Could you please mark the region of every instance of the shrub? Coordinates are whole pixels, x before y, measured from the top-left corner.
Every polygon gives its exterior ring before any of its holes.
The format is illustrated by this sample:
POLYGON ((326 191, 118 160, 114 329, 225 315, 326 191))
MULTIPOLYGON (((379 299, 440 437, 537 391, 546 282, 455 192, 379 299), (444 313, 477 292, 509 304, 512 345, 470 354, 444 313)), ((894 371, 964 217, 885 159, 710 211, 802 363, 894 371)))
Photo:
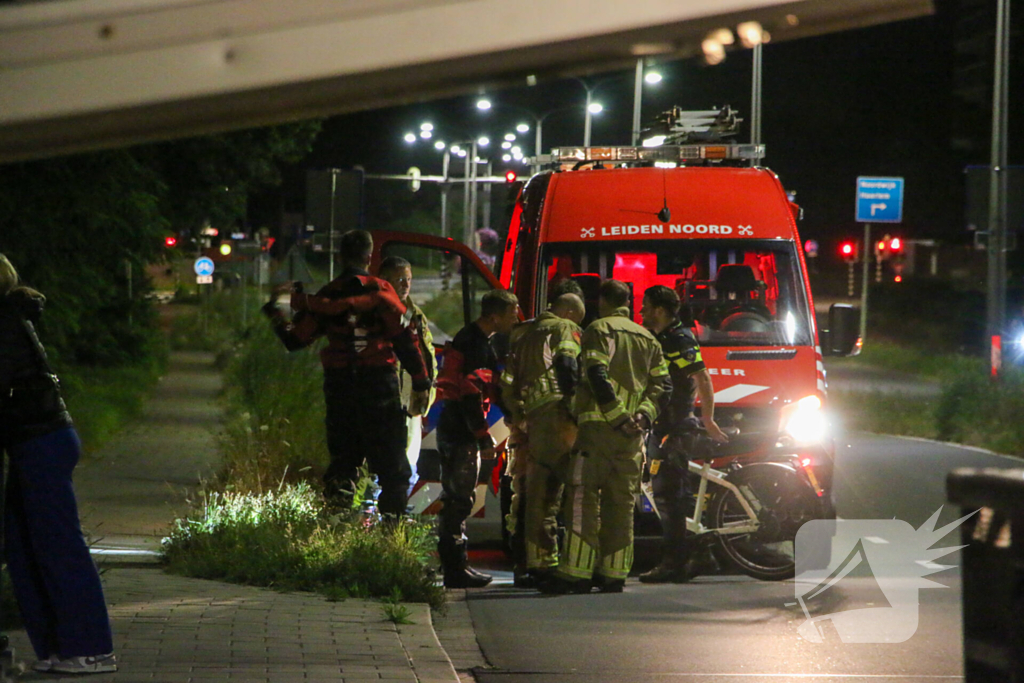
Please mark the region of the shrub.
POLYGON ((937 412, 937 430, 940 439, 984 447, 1003 453, 1024 456, 1024 422, 1020 419, 1024 406, 1024 372, 1016 368, 1005 370, 1000 380, 995 381, 981 372, 968 373, 952 378, 945 383, 937 412))
POLYGON ((226 425, 220 442, 224 465, 218 477, 218 485, 240 491, 261 492, 282 482, 295 482, 305 479, 318 479, 326 467, 328 458, 324 423, 325 413, 322 390, 322 373, 316 353, 309 350, 288 354, 267 324, 251 328, 249 335, 236 346, 225 375, 228 405, 226 425))
POLYGON ((436 608, 444 604, 444 589, 436 585, 429 564, 430 553, 436 542, 430 523, 412 519, 380 523, 352 511, 332 515, 310 485, 302 482, 265 493, 208 493, 185 519, 176 520, 169 538, 164 539, 163 552, 170 571, 184 575, 289 590, 317 591, 335 599, 347 597, 380 597, 398 601, 425 602, 436 608))

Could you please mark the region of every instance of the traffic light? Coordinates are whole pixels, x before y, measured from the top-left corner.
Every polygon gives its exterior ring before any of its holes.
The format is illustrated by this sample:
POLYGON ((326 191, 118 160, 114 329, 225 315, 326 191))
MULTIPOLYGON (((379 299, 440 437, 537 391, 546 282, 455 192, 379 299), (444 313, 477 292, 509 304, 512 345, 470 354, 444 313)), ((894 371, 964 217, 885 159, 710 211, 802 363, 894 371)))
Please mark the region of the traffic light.
POLYGON ((232 252, 232 244, 229 242, 222 242, 219 247, 219 251, 221 255, 225 256, 229 256, 232 252))
POLYGON ((840 244, 839 251, 841 257, 847 262, 851 263, 857 261, 858 253, 857 242, 853 241, 845 241, 840 244))
POLYGON ((889 246, 890 252, 895 255, 901 253, 902 249, 902 242, 899 237, 895 237, 890 240, 889 246))
POLYGON ((178 241, 176 236, 166 236, 164 241, 166 247, 171 248, 175 247, 178 241))
POLYGON ((511 169, 505 172, 505 179, 507 183, 513 183, 517 180, 517 175, 515 171, 511 169))

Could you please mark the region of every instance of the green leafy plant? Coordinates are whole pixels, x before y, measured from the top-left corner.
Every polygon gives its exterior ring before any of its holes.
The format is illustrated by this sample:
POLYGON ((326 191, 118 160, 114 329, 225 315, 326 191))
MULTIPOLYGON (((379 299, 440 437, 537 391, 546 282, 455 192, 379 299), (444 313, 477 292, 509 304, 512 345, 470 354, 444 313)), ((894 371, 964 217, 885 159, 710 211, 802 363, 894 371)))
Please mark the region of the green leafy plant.
POLYGON ((382 597, 398 602, 425 602, 437 608, 444 604, 444 590, 435 583, 430 554, 436 543, 431 520, 410 519, 378 521, 351 511, 336 512, 327 508, 321 496, 308 483, 282 484, 277 489, 263 493, 226 491, 205 493, 187 517, 175 521, 170 535, 163 541, 163 554, 170 571, 184 575, 292 590, 318 591, 332 599, 351 597, 382 597))
POLYGON ((397 625, 410 625, 415 623, 410 618, 410 611, 405 605, 401 604, 401 593, 396 589, 391 596, 382 599, 381 609, 385 619, 397 625))

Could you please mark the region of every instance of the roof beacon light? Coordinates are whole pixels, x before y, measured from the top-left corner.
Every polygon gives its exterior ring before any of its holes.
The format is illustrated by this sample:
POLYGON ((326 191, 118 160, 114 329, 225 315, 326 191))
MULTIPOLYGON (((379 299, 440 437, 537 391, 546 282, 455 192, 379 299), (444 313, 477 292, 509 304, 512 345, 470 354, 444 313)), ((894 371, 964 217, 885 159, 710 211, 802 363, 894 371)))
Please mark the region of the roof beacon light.
POLYGON ((660 115, 653 126, 643 131, 642 146, 600 147, 562 147, 553 149, 550 154, 539 155, 531 162, 540 165, 574 165, 580 162, 597 161, 613 166, 651 166, 658 162, 671 163, 679 166, 721 163, 736 165, 754 165, 765 156, 765 146, 761 144, 737 144, 724 140, 739 133, 742 120, 728 105, 719 109, 696 111, 683 111, 678 106, 660 115))

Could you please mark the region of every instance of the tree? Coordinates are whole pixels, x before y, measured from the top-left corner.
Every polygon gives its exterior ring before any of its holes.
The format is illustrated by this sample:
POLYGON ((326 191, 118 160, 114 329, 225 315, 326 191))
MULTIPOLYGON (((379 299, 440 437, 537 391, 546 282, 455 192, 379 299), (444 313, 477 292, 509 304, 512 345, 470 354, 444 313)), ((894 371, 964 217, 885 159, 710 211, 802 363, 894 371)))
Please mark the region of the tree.
POLYGON ((163 238, 169 229, 195 229, 208 221, 227 226, 243 217, 248 192, 279 181, 278 163, 296 160, 308 151, 319 128, 317 121, 54 159, 0 166, 0 251, 10 257, 25 281, 49 296, 44 324, 48 346, 70 363, 114 364, 144 353, 146 336, 154 321, 145 298, 128 298, 127 267, 131 263, 134 293, 141 293, 144 267, 163 258, 163 238))

